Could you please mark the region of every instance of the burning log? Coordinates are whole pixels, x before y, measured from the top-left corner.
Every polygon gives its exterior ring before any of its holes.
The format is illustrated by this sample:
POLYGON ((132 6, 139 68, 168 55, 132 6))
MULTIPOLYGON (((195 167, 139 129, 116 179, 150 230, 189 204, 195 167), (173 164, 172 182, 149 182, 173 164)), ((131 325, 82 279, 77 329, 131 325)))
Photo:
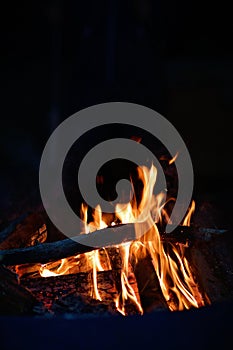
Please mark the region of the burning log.
MULTIPOLYGON (((40 277, 32 279, 25 278, 21 279, 20 284, 24 287, 30 290, 37 300, 42 303, 45 309, 54 314, 68 313, 75 314, 95 313, 102 314, 116 314, 117 312, 114 301, 116 299, 118 292, 116 288, 114 271, 102 271, 97 273, 97 282, 99 294, 101 300, 96 300, 92 298, 93 278, 92 273, 82 273, 57 276, 45 278, 40 277)), ((133 303, 129 302, 127 306, 128 315, 136 313, 133 303)), ((137 291, 137 286, 135 286, 135 287, 137 291)))
POLYGON ((100 230, 87 234, 82 234, 72 239, 67 239, 50 243, 39 244, 35 246, 19 249, 13 249, 0 251, 0 262, 5 265, 17 265, 29 263, 45 263, 57 260, 79 254, 86 253, 99 248, 100 247, 90 246, 95 240, 98 243, 104 239, 106 246, 110 246, 119 244, 136 239, 136 236, 133 223, 128 225, 121 225, 100 230), (78 239, 79 244, 74 240, 78 239))
MULTIPOLYGON (((49 243, 37 244, 37 245, 25 248, 4 250, 0 251, 0 263, 1 263, 7 266, 12 265, 17 265, 31 263, 46 263, 79 254, 82 254, 100 248, 94 246, 93 243, 96 242, 99 246, 99 242, 103 241, 106 247, 117 245, 137 239, 134 224, 123 224, 95 231, 88 234, 82 234, 72 239, 66 239, 59 241, 49 243)), ((197 239, 202 239, 207 240, 214 235, 219 234, 223 234, 227 230, 213 230, 201 228, 195 228, 184 226, 178 226, 171 234, 161 234, 161 241, 176 243, 186 244, 197 239)))
POLYGON ((115 247, 107 248, 107 253, 110 259, 111 264, 116 287, 118 294, 117 298, 115 299, 118 311, 125 315, 133 313, 142 313, 140 297, 137 282, 133 271, 131 267, 128 263, 128 259, 126 259, 126 255, 127 248, 123 246, 115 247))
POLYGON ((166 302, 162 294, 158 278, 154 269, 151 258, 148 253, 146 256, 141 258, 137 259, 132 255, 131 261, 136 279, 138 287, 141 303, 144 312, 149 312, 153 310, 161 310, 168 309, 166 302))
POLYGON ((16 315, 25 314, 23 315, 30 314, 34 314, 33 309, 38 303, 37 299, 27 290, 18 284, 17 275, 11 271, 7 269, 0 265, 0 314, 9 314, 16 315))
MULTIPOLYGON (((69 295, 82 295, 83 297, 87 297, 91 295, 92 291, 92 273, 77 273, 79 274, 74 274, 55 276, 45 278, 41 277, 36 278, 32 279, 25 278, 21 279, 20 284, 30 290, 32 294, 36 297, 38 301, 42 302, 46 308, 50 310, 54 302, 60 297, 64 298, 69 295)), ((101 298, 105 302, 109 301, 113 301, 116 295, 116 291, 111 271, 105 271, 97 273, 97 281, 101 298)))

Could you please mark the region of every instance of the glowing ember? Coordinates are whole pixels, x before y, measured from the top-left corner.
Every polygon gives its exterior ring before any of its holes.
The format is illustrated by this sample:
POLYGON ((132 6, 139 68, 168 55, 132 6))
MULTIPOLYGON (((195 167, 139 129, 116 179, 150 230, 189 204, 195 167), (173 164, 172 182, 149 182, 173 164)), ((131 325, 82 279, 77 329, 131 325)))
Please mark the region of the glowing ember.
MULTIPOLYGON (((115 225, 116 223, 134 223, 136 232, 139 239, 131 243, 123 244, 117 247, 121 257, 120 272, 120 280, 121 286, 115 301, 116 308, 121 314, 126 315, 125 304, 127 300, 133 302, 139 313, 143 313, 142 307, 139 299, 129 282, 129 277, 132 271, 131 260, 138 261, 149 254, 151 258, 155 272, 158 278, 161 290, 168 307, 171 311, 187 309, 193 307, 197 308, 204 305, 203 298, 194 279, 187 260, 185 256, 185 247, 180 244, 165 243, 161 241, 159 231, 157 225, 160 223, 169 223, 169 214, 165 211, 166 197, 166 193, 161 193, 155 197, 153 192, 156 184, 157 170, 153 164, 149 170, 146 166, 138 167, 138 179, 142 182, 143 186, 140 201, 141 202, 137 203, 135 194, 130 203, 124 204, 117 204, 115 208, 115 219, 110 223, 101 210, 100 206, 96 207, 93 213, 93 221, 88 223, 88 207, 82 204, 81 211, 81 216, 83 220, 83 234, 87 234, 92 231, 115 225), (141 237, 141 230, 146 233, 141 237)), ((97 272, 114 269, 109 254, 108 249, 101 249, 92 252, 67 258, 57 262, 49 263, 40 267, 40 273, 42 277, 54 276, 71 273, 74 266, 82 265, 82 271, 92 271, 92 282, 91 295, 93 299, 101 300, 97 283, 97 272)), ((195 206, 194 200, 186 217, 183 222, 183 226, 189 226, 192 213, 194 212, 195 206)), ((171 164, 177 159, 177 155, 168 162, 171 164)))

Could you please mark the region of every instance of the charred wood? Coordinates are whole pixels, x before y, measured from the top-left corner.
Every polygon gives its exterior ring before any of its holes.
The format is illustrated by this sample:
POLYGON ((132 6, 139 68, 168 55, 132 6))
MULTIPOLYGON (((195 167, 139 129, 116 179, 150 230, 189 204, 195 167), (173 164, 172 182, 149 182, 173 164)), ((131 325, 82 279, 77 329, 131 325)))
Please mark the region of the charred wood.
MULTIPOLYGON (((43 303, 45 309, 49 310, 53 314, 69 313, 74 314, 97 313, 118 314, 114 301, 118 293, 116 288, 113 271, 103 271, 97 273, 97 283, 99 294, 102 300, 96 300, 91 297, 92 291, 92 282, 93 278, 92 273, 82 273, 43 278, 41 277, 32 279, 22 278, 20 284, 30 290, 30 291, 39 302, 43 303)), ((136 313, 134 305, 130 302, 127 307, 128 314, 136 313)))
POLYGON ((140 258, 135 258, 134 254, 131 255, 131 262, 136 279, 139 293, 142 307, 145 312, 149 312, 153 310, 163 310, 168 308, 160 287, 159 281, 154 268, 150 255, 149 254, 142 254, 140 258))
POLYGON ((131 265, 127 263, 127 268, 124 264, 124 247, 115 247, 107 248, 107 252, 110 259, 111 264, 114 278, 117 292, 118 292, 118 301, 120 309, 126 309, 130 308, 130 313, 141 313, 140 307, 137 305, 141 305, 140 296, 137 283, 136 278, 131 265), (122 288, 128 291, 129 295, 135 296, 137 302, 132 303, 129 298, 125 300, 123 297, 123 292, 122 288), (124 276, 128 279, 126 281, 122 278, 122 274, 128 274, 124 276))
POLYGON ((45 242, 47 235, 46 225, 44 223, 44 219, 42 215, 35 213, 27 215, 26 214, 20 217, 16 220, 12 222, 13 223, 0 233, 0 249, 3 250, 9 249, 20 248, 36 245, 36 244, 45 242))
POLYGON ((196 240, 192 246, 192 249, 187 250, 188 258, 191 267, 198 279, 198 283, 205 298, 206 304, 211 303, 225 302, 226 301, 233 300, 233 278, 232 280, 233 272, 233 236, 231 230, 223 234, 217 234, 210 240, 196 240))
POLYGON ((15 315, 26 315, 33 314, 33 308, 38 304, 37 300, 31 293, 18 283, 17 275, 0 265, 0 314, 15 315))
POLYGON ((24 214, 22 215, 16 219, 12 221, 9 225, 0 232, 0 244, 8 238, 15 230, 18 224, 19 224, 26 218, 28 214, 24 214))

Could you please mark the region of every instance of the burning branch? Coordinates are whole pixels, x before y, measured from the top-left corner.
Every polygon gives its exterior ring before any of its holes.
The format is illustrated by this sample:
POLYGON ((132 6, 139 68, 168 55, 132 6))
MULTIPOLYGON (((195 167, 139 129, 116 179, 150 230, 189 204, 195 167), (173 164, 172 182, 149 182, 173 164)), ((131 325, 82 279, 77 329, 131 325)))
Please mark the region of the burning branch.
POLYGON ((116 245, 136 239, 136 236, 134 228, 134 224, 129 224, 127 225, 120 225, 103 229, 87 234, 82 234, 72 239, 66 239, 50 243, 39 244, 34 246, 20 249, 13 249, 0 251, 0 263, 6 265, 18 265, 28 263, 46 263, 79 254, 86 253, 99 248, 88 245, 95 240, 98 242, 103 239, 105 239, 105 246, 109 246, 116 245), (76 242, 77 239, 79 243, 76 242))
MULTIPOLYGON (((114 246, 137 239, 134 224, 124 224, 97 230, 88 234, 82 234, 72 239, 66 239, 50 243, 40 243, 34 246, 23 248, 4 250, 0 251, 0 263, 7 266, 24 264, 29 263, 46 263, 75 255, 86 253, 100 248, 97 246, 90 246, 90 242, 103 240, 106 242, 104 247, 109 247, 114 246)), ((187 226, 178 226, 171 234, 161 234, 161 241, 176 243, 186 244, 196 239, 208 239, 213 235, 225 233, 227 230, 222 230, 186 227, 187 226)))

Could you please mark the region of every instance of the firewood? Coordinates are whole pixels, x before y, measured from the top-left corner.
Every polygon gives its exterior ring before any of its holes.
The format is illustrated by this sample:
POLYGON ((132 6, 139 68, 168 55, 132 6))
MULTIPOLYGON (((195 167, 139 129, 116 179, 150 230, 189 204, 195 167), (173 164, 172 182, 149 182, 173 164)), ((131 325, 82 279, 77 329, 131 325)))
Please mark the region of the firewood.
POLYGON ((180 225, 175 227, 174 225, 168 225, 169 230, 170 229, 174 229, 169 234, 165 233, 165 232, 164 228, 159 227, 159 231, 161 235, 161 240, 163 241, 167 241, 181 243, 181 244, 186 242, 190 243, 195 240, 203 240, 207 241, 217 236, 221 236, 225 234, 230 230, 226 229, 223 229, 213 228, 194 226, 182 226, 180 225))
POLYGON ((198 283, 204 297, 206 304, 210 303, 216 303, 229 301, 233 301, 233 278, 232 280, 233 272, 233 235, 231 230, 223 235, 219 234, 215 235, 211 240, 196 240, 192 246, 193 249, 187 250, 188 258, 189 262, 194 273, 198 279, 198 283))
POLYGON ((83 234, 78 236, 78 244, 74 239, 67 239, 50 243, 39 244, 35 246, 19 249, 13 249, 0 251, 0 263, 6 265, 17 265, 29 263, 45 263, 57 260, 71 256, 88 252, 100 247, 88 246, 89 243, 97 242, 104 240, 106 246, 110 246, 133 240, 136 238, 133 224, 129 224, 127 225, 120 225, 96 231, 89 234, 83 234))
MULTIPOLYGON (((123 266, 124 268, 124 247, 119 246, 121 247, 111 247, 106 249, 110 260, 113 272, 114 279, 115 281, 116 289, 118 293, 119 305, 121 309, 124 305, 124 308, 130 307, 128 303, 129 299, 125 300, 122 298, 123 294, 122 287, 122 283, 121 274, 125 272, 123 266)), ((136 279, 135 275, 132 269, 132 266, 127 262, 128 272, 127 276, 126 276, 129 284, 132 289, 137 301, 140 306, 141 304, 140 296, 136 279)), ((136 304, 131 302, 130 305, 134 307, 136 313, 140 312, 139 308, 136 304)), ((128 286, 126 285, 126 289, 128 290, 128 286)))
MULTIPOLYGON (((11 267, 17 274, 20 279, 23 278, 36 278, 41 276, 41 271, 45 268, 50 271, 55 273, 59 273, 58 270, 62 263, 61 259, 55 261, 49 262, 42 266, 40 263, 31 263, 12 266, 11 267)), ((65 270, 66 270, 64 274, 71 274, 91 272, 92 268, 91 269, 90 263, 87 262, 87 258, 84 254, 80 254, 78 255, 77 255, 65 258, 66 262, 65 263, 66 267, 65 270)), ((102 250, 100 250, 100 255, 102 250)))
POLYGON ((141 258, 139 253, 136 259, 133 253, 131 256, 131 263, 137 283, 139 293, 142 307, 145 312, 149 312, 153 310, 163 310, 168 308, 167 304, 163 296, 160 286, 159 281, 152 263, 151 257, 150 257, 149 253, 141 255, 141 258))
POLYGON ((16 219, 12 221, 9 225, 0 232, 0 244, 8 238, 15 230, 18 224, 19 224, 26 218, 28 214, 24 214, 22 215, 16 219))
POLYGON ((26 315, 33 314, 33 308, 39 303, 34 296, 27 290, 18 284, 17 275, 3 266, 0 266, 0 314, 15 315, 26 315))
MULTIPOLYGON (((102 271, 97 273, 97 283, 99 294, 102 300, 98 301, 90 297, 92 293, 93 283, 93 277, 92 273, 82 273, 43 278, 42 277, 30 279, 24 278, 20 281, 21 285, 31 291, 37 300, 39 302, 43 303, 45 309, 50 310, 53 314, 72 313, 70 314, 97 313, 101 313, 106 312, 114 314, 118 313, 116 309, 114 301, 118 293, 115 283, 114 275, 114 271, 102 271)), ((127 307, 127 314, 135 314, 137 311, 133 303, 129 301, 127 307)))
MULTIPOLYGON (((88 252, 99 248, 94 246, 90 246, 90 244, 104 242, 105 247, 117 245, 128 241, 132 241, 136 239, 134 224, 127 224, 125 225, 119 225, 100 230, 87 234, 83 234, 73 238, 74 239, 66 239, 59 241, 49 243, 39 244, 35 246, 25 248, 5 250, 0 251, 0 263, 6 265, 17 265, 31 263, 46 263, 71 256, 88 252), (74 241, 78 238, 78 242, 74 241)), ((179 241, 179 235, 173 234, 168 235, 164 235, 160 238, 163 240, 179 241)), ((188 237, 183 228, 180 241, 184 243, 188 237)))
MULTIPOLYGON (((36 297, 38 301, 43 302, 46 307, 50 309, 54 301, 60 296, 64 297, 64 296, 73 294, 77 293, 83 296, 90 296, 92 289, 92 273, 77 273, 79 274, 74 274, 55 276, 45 278, 41 277, 31 279, 29 278, 24 278, 20 280, 20 285, 27 288, 36 297)), ((114 300, 116 293, 114 282, 111 271, 105 271, 103 272, 98 272, 97 277, 97 281, 101 298, 105 301, 110 300, 114 300)))
MULTIPOLYGON (((87 234, 82 234, 72 239, 66 239, 50 243, 38 244, 34 246, 25 248, 4 250, 0 251, 0 263, 1 263, 7 266, 12 265, 17 265, 29 263, 46 263, 71 256, 88 252, 99 248, 100 242, 103 242, 103 247, 108 247, 131 241, 137 239, 134 224, 127 224, 123 225, 119 225, 110 227, 87 234)), ((206 232, 202 233, 200 229, 180 226, 178 226, 171 234, 161 234, 161 240, 169 242, 185 244, 196 239, 202 239, 206 240, 206 232)), ((221 229, 221 234, 226 231, 221 229)), ((209 230, 208 228, 208 235, 210 235, 209 230)))
POLYGON ((36 213, 27 214, 23 215, 14 221, 5 230, 0 233, 0 249, 2 250, 18 248, 22 248, 28 246, 32 246, 36 244, 45 242, 47 235, 46 224, 45 226, 43 215, 36 213))

